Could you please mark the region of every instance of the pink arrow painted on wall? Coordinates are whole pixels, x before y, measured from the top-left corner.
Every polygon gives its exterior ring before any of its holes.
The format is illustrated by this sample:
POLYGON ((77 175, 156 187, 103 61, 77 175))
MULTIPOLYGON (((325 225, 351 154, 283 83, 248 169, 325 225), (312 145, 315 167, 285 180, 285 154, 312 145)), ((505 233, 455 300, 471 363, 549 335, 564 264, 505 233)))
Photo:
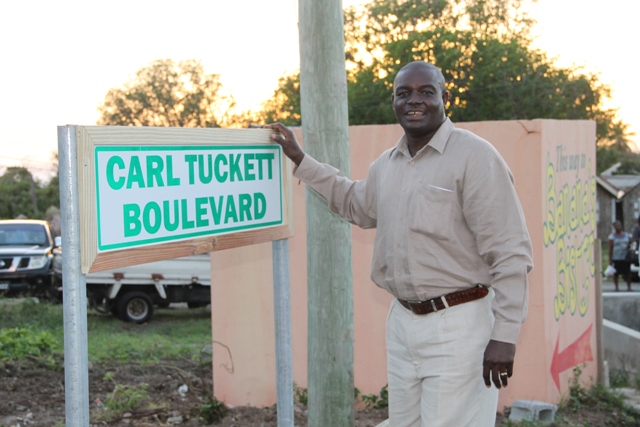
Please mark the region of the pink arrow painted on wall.
POLYGON ((588 328, 580 337, 561 352, 558 353, 560 333, 557 339, 551 364, 550 372, 559 392, 560 390, 560 384, 559 375, 566 370, 572 368, 577 365, 585 362, 594 361, 590 344, 590 337, 593 324, 588 327, 588 328))

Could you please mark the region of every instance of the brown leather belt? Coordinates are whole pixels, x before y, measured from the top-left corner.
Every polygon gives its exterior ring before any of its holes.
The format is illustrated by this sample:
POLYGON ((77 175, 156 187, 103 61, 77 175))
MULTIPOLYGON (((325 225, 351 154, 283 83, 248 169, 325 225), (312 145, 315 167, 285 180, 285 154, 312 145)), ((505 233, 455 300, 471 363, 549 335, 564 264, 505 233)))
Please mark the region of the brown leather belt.
POLYGON ((477 287, 455 292, 425 301, 409 301, 398 299, 399 302, 406 308, 416 314, 423 315, 442 310, 449 307, 480 299, 486 296, 489 292, 488 288, 479 284, 477 287))

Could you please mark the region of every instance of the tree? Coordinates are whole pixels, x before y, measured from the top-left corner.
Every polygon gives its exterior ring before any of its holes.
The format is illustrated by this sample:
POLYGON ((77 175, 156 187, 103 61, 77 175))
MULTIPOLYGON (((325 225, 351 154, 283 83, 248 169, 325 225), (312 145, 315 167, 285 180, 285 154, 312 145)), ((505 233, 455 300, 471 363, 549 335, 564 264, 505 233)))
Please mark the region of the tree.
MULTIPOLYGON (((351 125, 395 123, 390 98, 394 76, 402 66, 413 60, 424 60, 434 63, 442 70, 451 93, 448 114, 454 122, 545 118, 560 119, 584 119, 596 121, 598 145, 629 152, 631 134, 627 125, 617 118, 617 110, 604 108, 604 100, 611 98, 611 89, 601 82, 597 74, 587 73, 578 67, 560 68, 541 50, 533 48, 530 31, 535 22, 524 11, 525 0, 372 0, 366 4, 349 8, 345 13, 346 65, 348 72, 349 117, 351 125)), ((299 94, 291 92, 298 74, 291 74, 284 87, 282 78, 271 102, 278 101, 279 111, 287 111, 299 102, 299 94)), ((275 113, 272 121, 282 119, 275 113)))
POLYGON ((201 62, 194 60, 181 61, 177 63, 170 59, 154 61, 137 71, 135 77, 121 87, 110 89, 106 95, 104 102, 99 108, 100 115, 98 125, 197 127, 219 127, 229 125, 233 119, 230 112, 235 105, 233 97, 224 93, 218 75, 205 73, 201 62))
POLYGON ((19 216, 24 216, 28 218, 35 218, 39 217, 39 213, 36 192, 36 184, 30 172, 25 167, 9 167, 0 178, 0 218, 15 218, 19 216))

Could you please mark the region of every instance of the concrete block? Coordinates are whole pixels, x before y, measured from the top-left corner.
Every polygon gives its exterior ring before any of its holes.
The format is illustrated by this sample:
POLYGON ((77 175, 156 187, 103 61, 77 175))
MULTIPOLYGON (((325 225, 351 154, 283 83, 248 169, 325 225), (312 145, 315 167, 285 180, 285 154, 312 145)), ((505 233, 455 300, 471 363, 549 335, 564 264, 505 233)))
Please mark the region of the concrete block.
POLYGON ((512 405, 509 420, 519 421, 521 420, 547 422, 550 423, 554 421, 556 412, 558 408, 557 405, 534 400, 515 400, 512 405))

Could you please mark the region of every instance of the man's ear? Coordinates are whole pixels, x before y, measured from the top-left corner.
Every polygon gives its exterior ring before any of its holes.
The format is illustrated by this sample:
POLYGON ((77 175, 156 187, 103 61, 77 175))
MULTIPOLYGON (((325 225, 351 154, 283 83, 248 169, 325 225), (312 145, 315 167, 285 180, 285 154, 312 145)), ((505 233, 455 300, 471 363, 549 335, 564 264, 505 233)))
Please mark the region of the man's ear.
POLYGON ((449 92, 446 90, 445 90, 442 95, 442 98, 445 108, 449 100, 449 92))

